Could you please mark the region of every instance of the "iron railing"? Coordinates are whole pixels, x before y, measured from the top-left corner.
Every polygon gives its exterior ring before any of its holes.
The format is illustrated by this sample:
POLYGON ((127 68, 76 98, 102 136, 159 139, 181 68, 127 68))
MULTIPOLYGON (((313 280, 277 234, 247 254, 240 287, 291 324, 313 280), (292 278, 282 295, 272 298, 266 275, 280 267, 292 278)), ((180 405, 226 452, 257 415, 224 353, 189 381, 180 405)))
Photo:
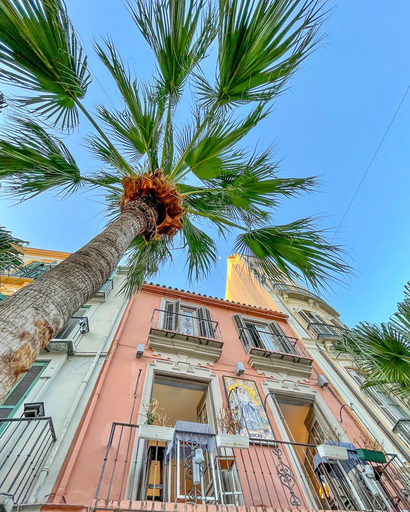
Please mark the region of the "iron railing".
POLYGON ((53 423, 51 417, 42 417, 28 418, 24 417, 0 419, 0 494, 10 496, 15 504, 26 504, 52 445, 56 439, 53 423))
POLYGON ((296 292, 301 294, 312 298, 317 300, 324 301, 321 297, 305 288, 298 286, 285 283, 281 282, 271 282, 272 286, 278 291, 283 292, 296 292))
POLYGON ((315 335, 318 340, 327 338, 332 339, 340 339, 343 335, 343 334, 348 332, 349 329, 338 326, 330 324, 319 323, 315 322, 312 322, 308 324, 307 328, 315 335))
POLYGON ((67 349, 69 355, 74 355, 76 349, 83 334, 89 332, 89 321, 88 317, 73 316, 70 319, 60 332, 56 334, 47 346, 49 350, 63 350, 67 349))
POLYGON ((139 428, 136 424, 113 423, 97 489, 94 504, 96 509, 117 508, 132 508, 132 502, 143 501, 175 502, 263 507, 278 509, 353 510, 384 510, 392 512, 409 511, 410 484, 408 471, 395 455, 388 456, 385 464, 346 461, 332 462, 318 457, 315 445, 282 441, 250 439, 249 448, 224 447, 218 446, 217 437, 212 434, 186 434, 182 437, 176 434, 171 442, 164 442, 138 435, 139 428))
POLYGON ((220 330, 219 323, 215 321, 209 320, 198 315, 192 315, 185 313, 176 313, 159 309, 154 309, 151 321, 151 331, 161 331, 164 333, 168 333, 181 335, 185 337, 192 337, 196 338, 214 340, 222 342, 222 338, 220 330))
POLYGON ((254 329, 244 328, 239 328, 239 334, 244 348, 247 353, 253 348, 262 349, 271 352, 275 352, 281 354, 287 354, 305 357, 311 359, 310 356, 297 338, 265 332, 261 332, 254 329))

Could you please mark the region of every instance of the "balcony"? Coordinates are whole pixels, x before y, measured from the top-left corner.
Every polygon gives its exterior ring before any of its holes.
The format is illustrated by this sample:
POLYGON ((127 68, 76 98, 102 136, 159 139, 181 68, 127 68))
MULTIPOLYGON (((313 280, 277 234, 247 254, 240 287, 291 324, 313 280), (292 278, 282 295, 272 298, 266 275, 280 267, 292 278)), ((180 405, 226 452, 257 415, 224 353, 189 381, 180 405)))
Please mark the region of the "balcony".
POLYGON ((313 333, 317 340, 327 339, 330 340, 340 340, 343 334, 348 332, 349 330, 346 328, 330 324, 326 324, 313 322, 314 323, 309 323, 307 327, 309 331, 313 333))
POLYGON ((155 309, 151 318, 150 331, 148 341, 148 346, 155 351, 161 354, 166 353, 176 353, 185 355, 196 356, 209 362, 214 362, 221 356, 223 344, 218 322, 202 318, 196 315, 190 315, 183 313, 175 313, 164 310, 155 309))
POLYGON ((245 349, 249 356, 248 363, 258 371, 262 372, 271 371, 285 371, 301 377, 309 377, 311 373, 313 360, 297 338, 274 334, 266 332, 260 333, 248 328, 239 329, 240 338, 245 349))
POLYGON ((14 505, 20 505, 28 502, 38 477, 44 465, 50 450, 56 438, 53 423, 50 417, 41 416, 39 417, 28 417, 0 419, 0 509, 5 508, 3 498, 7 497, 11 498, 14 505))
POLYGON ((321 308, 331 315, 337 317, 339 316, 338 312, 333 308, 323 299, 318 295, 314 293, 303 287, 282 282, 272 282, 271 284, 275 290, 282 294, 284 294, 291 298, 300 299, 302 300, 311 299, 318 302, 321 308))
POLYGON ((72 316, 64 327, 49 343, 44 349, 48 352, 67 352, 71 356, 75 355, 76 350, 82 336, 89 331, 89 321, 88 317, 82 316, 72 316))
POLYGON ((291 442, 250 439, 248 448, 231 448, 218 446, 216 437, 207 425, 193 423, 195 432, 175 429, 166 429, 171 432, 167 441, 161 441, 155 436, 142 435, 141 427, 132 424, 113 423, 93 505, 94 510, 162 510, 160 503, 175 503, 174 510, 188 510, 187 505, 223 505, 292 510, 386 510, 398 512, 409 510, 410 482, 409 474, 402 471, 402 466, 395 455, 389 456, 386 464, 369 463, 359 460, 354 449, 346 462, 331 460, 318 457, 316 445, 291 442))

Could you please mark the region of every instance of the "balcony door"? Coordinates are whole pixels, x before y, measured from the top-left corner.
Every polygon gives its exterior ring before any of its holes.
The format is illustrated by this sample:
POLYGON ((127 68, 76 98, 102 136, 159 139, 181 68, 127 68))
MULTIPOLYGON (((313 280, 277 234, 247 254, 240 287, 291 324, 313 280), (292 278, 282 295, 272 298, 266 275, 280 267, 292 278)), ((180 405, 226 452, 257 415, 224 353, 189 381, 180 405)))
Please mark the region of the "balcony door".
MULTIPOLYGON (((192 493, 194 486, 192 475, 192 469, 189 463, 193 459, 189 443, 181 448, 181 441, 176 441, 168 458, 166 454, 167 443, 153 440, 146 440, 146 448, 145 463, 141 464, 140 477, 140 499, 152 501, 174 501, 178 498, 187 500, 192 493)), ((177 421, 209 424, 212 408, 209 403, 210 395, 207 383, 163 375, 155 375, 151 403, 155 400, 157 403, 155 424, 174 427, 177 421)), ((210 454, 204 449, 204 470, 202 486, 208 487, 212 482, 211 468, 212 469, 210 454)), ((193 424, 192 433, 192 443, 194 443, 197 429, 193 424)), ((189 432, 183 435, 189 439, 189 432)))
POLYGON ((208 423, 210 418, 210 394, 208 388, 208 384, 203 382, 178 378, 162 375, 156 375, 154 381, 152 398, 157 400, 160 408, 168 419, 167 423, 173 426, 177 420, 198 423, 208 423))
POLYGON ((233 319, 237 327, 242 342, 246 351, 248 351, 251 347, 260 348, 274 352, 279 352, 294 353, 295 350, 288 338, 277 322, 273 321, 269 323, 259 322, 256 320, 245 318, 240 315, 233 315, 233 319))
POLYGON ((180 299, 176 301, 166 301, 162 309, 162 317, 160 317, 160 324, 163 329, 191 336, 196 336, 215 339, 215 328, 209 310, 205 307, 203 307, 182 303, 180 299))

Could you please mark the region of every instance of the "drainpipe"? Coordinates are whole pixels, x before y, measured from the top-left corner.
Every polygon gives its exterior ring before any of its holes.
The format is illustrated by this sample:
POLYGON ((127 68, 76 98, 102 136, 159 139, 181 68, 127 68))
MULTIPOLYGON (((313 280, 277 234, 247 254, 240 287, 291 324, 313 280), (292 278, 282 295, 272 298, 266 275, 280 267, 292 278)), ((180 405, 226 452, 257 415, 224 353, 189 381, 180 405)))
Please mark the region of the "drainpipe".
POLYGON ((344 376, 318 344, 316 344, 318 350, 327 362, 332 368, 350 391, 364 408, 374 421, 400 453, 406 460, 408 462, 410 462, 410 456, 403 449, 391 433, 383 424, 377 417, 347 380, 344 376))
POLYGON ((95 390, 91 398, 87 412, 82 424, 67 465, 61 479, 53 501, 53 503, 62 503, 63 498, 69 479, 82 445, 86 433, 93 416, 93 413, 105 381, 105 378, 110 366, 127 320, 136 297, 135 293, 130 300, 126 309, 123 315, 116 335, 107 358, 99 375, 95 390))
POLYGON ((46 479, 67 431, 88 384, 92 376, 99 361, 108 339, 110 336, 121 313, 126 306, 119 306, 108 330, 101 343, 93 359, 90 367, 84 379, 83 380, 61 430, 56 441, 55 442, 48 458, 40 474, 33 492, 32 495, 31 503, 36 503, 45 480, 46 479))

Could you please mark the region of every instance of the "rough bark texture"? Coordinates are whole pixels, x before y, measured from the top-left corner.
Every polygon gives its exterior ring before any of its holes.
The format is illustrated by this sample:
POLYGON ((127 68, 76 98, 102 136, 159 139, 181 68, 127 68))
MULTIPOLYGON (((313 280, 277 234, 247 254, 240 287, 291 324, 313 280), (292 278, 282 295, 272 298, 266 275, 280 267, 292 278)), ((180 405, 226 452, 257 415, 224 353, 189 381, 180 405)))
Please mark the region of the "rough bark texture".
POLYGON ((155 228, 157 217, 155 209, 140 199, 136 199, 124 207, 119 217, 115 220, 100 234, 79 250, 57 266, 0 304, 0 404, 22 374, 28 370, 42 349, 62 328, 76 311, 98 292, 109 277, 129 246, 135 236, 152 232, 155 228))

